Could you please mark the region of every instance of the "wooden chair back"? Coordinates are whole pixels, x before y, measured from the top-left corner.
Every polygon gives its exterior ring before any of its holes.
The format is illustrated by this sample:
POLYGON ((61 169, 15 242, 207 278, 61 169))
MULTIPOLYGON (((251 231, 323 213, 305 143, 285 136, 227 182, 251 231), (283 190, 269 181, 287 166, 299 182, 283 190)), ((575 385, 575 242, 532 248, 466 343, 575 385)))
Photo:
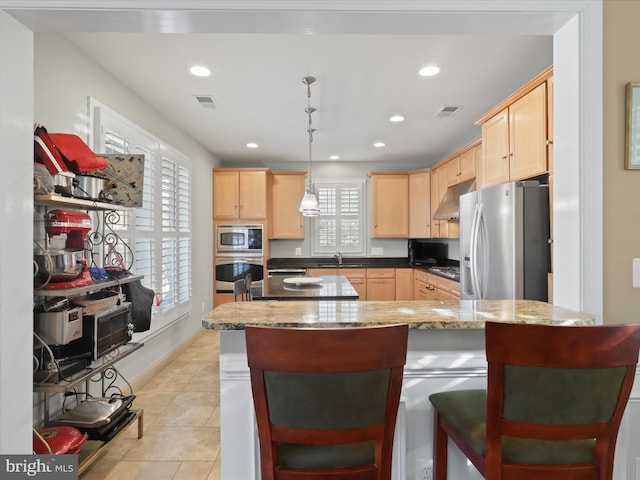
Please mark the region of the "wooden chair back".
POLYGON ((615 445, 622 416, 630 395, 635 374, 640 344, 640 325, 626 325, 587 327, 530 325, 487 322, 486 327, 486 347, 488 366, 485 478, 526 480, 531 479, 612 479, 615 445), (560 450, 563 441, 582 440, 593 443, 593 462, 573 465, 510 464, 502 462, 504 437, 531 439, 548 442, 557 442, 560 450))
POLYGON ((391 476, 391 460, 396 416, 398 411, 407 346, 408 327, 405 323, 389 326, 342 328, 305 328, 245 327, 246 342, 260 446, 262 480, 303 480, 318 479, 389 480, 391 476))

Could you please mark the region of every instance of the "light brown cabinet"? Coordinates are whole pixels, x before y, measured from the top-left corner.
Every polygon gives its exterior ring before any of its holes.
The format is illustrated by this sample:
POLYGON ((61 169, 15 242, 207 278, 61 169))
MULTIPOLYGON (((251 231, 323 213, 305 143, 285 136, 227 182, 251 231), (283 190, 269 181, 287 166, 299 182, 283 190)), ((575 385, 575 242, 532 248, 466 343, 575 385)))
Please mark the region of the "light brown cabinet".
POLYGON ((459 238, 459 224, 457 221, 445 220, 437 220, 432 218, 446 192, 448 187, 448 165, 445 163, 431 171, 431 213, 432 217, 431 224, 431 238, 459 238))
POLYGON ((313 276, 334 275, 338 275, 338 269, 336 268, 307 268, 306 272, 307 276, 313 276))
POLYGON ((459 300, 460 296, 460 287, 458 282, 433 275, 430 274, 430 279, 436 287, 436 300, 459 300))
POLYGON ((476 151, 475 147, 465 151, 446 162, 447 163, 439 168, 446 168, 447 174, 447 187, 453 186, 476 177, 476 151))
POLYGON ((548 147, 550 140, 548 125, 549 110, 548 93, 548 81, 551 77, 552 68, 550 67, 478 120, 475 124, 482 125, 482 158, 480 164, 481 187, 521 180, 543 174, 549 171, 549 162, 548 147))
POLYGON ((414 299, 419 300, 458 300, 460 292, 459 283, 421 270, 414 270, 414 299))
POLYGON ((395 300, 413 300, 413 268, 396 268, 395 271, 395 300))
POLYGON ((366 268, 338 268, 338 274, 343 275, 348 279, 351 284, 358 293, 359 299, 363 301, 368 299, 367 294, 367 287, 366 268))
POLYGON ((241 219, 266 220, 268 211, 268 169, 213 169, 213 218, 217 220, 234 220, 241 219))
POLYGON ((270 238, 275 239, 304 239, 304 218, 298 209, 305 190, 305 186, 306 172, 273 172, 271 176, 272 190, 271 197, 270 234, 270 238))
POLYGON ((366 276, 367 300, 387 301, 391 301, 395 300, 395 294, 396 290, 395 281, 395 269, 391 268, 368 268, 366 271, 366 276))
POLYGON ((372 238, 408 238, 409 234, 409 176, 407 172, 373 172, 369 174, 371 181, 371 204, 372 210, 371 214, 372 238))
POLYGON ((417 171, 409 172, 409 238, 429 238, 431 234, 431 174, 428 170, 417 171))
POLYGON ((414 270, 414 281, 413 285, 414 291, 414 300, 435 300, 435 286, 429 283, 429 275, 427 272, 419 270, 414 270))

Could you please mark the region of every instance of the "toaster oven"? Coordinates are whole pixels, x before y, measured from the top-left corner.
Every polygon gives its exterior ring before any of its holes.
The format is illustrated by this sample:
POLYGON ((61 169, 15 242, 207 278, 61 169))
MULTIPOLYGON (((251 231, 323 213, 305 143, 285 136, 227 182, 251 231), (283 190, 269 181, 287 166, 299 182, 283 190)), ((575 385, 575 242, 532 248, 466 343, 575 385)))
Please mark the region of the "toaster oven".
POLYGON ((72 354, 79 355, 90 352, 93 361, 104 355, 129 342, 132 338, 133 326, 131 322, 131 302, 123 302, 122 304, 105 310, 82 316, 83 326, 83 333, 81 338, 72 342, 73 350, 72 354))

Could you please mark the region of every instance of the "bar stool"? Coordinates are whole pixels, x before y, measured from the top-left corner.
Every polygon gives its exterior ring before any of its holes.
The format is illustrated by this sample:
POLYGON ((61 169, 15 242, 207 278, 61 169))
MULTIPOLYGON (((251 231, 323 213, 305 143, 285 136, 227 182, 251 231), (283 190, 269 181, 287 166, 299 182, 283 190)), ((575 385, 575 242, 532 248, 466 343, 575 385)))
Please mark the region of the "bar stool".
POLYGON ((249 300, 248 295, 245 278, 234 280, 233 289, 234 302, 245 301, 249 300))
POLYGON ((488 380, 487 390, 459 390, 432 394, 429 398, 435 410, 434 443, 435 480, 447 479, 447 443, 450 438, 485 478, 504 480, 608 480, 612 478, 615 446, 621 419, 630 395, 636 369, 640 344, 640 325, 596 326, 591 327, 534 325, 487 322, 485 327, 488 380))
POLYGON ((248 273, 245 277, 246 298, 246 300, 251 301, 252 299, 251 289, 252 281, 252 274, 248 273))
POLYGON ((309 480, 313 479, 354 480, 390 480, 394 431, 406 358, 408 327, 405 323, 372 327, 334 328, 287 328, 247 326, 245 330, 247 353, 260 447, 261 480, 309 480))

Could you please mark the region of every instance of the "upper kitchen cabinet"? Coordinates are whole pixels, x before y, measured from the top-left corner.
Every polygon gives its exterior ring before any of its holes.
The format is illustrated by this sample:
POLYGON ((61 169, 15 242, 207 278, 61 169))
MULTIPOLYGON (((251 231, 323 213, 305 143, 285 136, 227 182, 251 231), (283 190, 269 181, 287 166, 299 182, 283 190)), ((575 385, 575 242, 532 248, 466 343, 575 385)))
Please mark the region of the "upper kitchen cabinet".
POLYGON ((534 177, 549 171, 548 147, 550 140, 548 125, 548 116, 547 81, 552 77, 552 66, 544 71, 475 122, 482 127, 482 156, 480 164, 480 173, 481 187, 534 177))
POLYGON ((369 175, 371 180, 372 238, 409 238, 409 176, 407 172, 371 172, 369 175))
POLYGON ((477 155, 480 148, 480 142, 479 140, 466 148, 446 162, 447 180, 447 186, 453 186, 476 177, 477 161, 477 155))
POLYGON ((409 171, 409 238, 429 238, 431 235, 431 198, 430 194, 431 188, 431 175, 429 170, 409 171))
POLYGON ((271 172, 267 169, 213 169, 213 219, 222 220, 266 219, 268 211, 268 177, 271 172))
POLYGON ((306 172, 273 172, 271 176, 272 186, 272 196, 270 222, 271 232, 270 238, 275 239, 304 239, 304 218, 299 211, 299 205, 305 191, 306 172))

